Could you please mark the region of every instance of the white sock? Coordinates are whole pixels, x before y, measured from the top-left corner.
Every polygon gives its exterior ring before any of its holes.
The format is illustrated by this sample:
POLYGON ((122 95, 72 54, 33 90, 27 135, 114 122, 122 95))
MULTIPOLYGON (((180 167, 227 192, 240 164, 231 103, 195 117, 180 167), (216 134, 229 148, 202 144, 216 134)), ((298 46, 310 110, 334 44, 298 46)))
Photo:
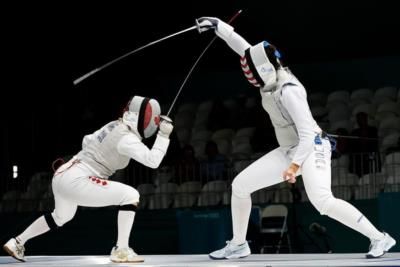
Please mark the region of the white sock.
POLYGON ((134 220, 135 212, 132 211, 120 210, 118 214, 118 235, 117 246, 120 248, 128 248, 129 246, 129 240, 130 234, 134 220))
POLYGON ((251 209, 252 204, 250 195, 246 198, 240 198, 236 196, 232 192, 231 203, 232 222, 233 228, 233 238, 231 241, 232 244, 238 245, 242 244, 246 242, 246 237, 248 225, 251 209))
POLYGON ((380 240, 384 238, 384 234, 376 229, 374 225, 357 209, 353 206, 347 202, 340 199, 335 199, 334 204, 328 209, 327 214, 330 217, 361 233, 368 238, 376 240, 380 240))
POLYGON ((30 239, 37 236, 42 234, 50 230, 50 229, 43 215, 35 221, 22 233, 18 236, 17 235, 16 240, 22 245, 23 245, 30 239))

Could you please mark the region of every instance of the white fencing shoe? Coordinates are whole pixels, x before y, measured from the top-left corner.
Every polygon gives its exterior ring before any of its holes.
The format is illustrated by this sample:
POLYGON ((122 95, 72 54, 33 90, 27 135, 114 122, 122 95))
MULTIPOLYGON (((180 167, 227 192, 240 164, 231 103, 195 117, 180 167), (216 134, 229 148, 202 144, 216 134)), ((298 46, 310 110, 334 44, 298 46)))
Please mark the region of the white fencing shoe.
POLYGON ((132 263, 137 262, 144 262, 144 258, 138 255, 130 248, 119 248, 116 246, 115 248, 114 246, 111 252, 110 259, 112 262, 121 263, 128 262, 132 263))
POLYGON ((227 245, 223 248, 219 250, 213 252, 209 254, 209 258, 217 260, 218 259, 232 259, 243 258, 249 256, 251 253, 250 249, 248 245, 247 241, 244 243, 240 245, 236 245, 231 243, 231 241, 227 241, 227 245))
POLYGON ((9 255, 13 257, 19 261, 24 262, 26 261, 24 257, 24 253, 25 249, 23 245, 19 244, 17 240, 15 238, 11 238, 3 247, 3 248, 9 255))
POLYGON ((385 233, 384 234, 384 238, 380 240, 371 240, 370 251, 366 254, 366 258, 377 258, 382 256, 391 248, 396 244, 396 242, 389 234, 385 233))

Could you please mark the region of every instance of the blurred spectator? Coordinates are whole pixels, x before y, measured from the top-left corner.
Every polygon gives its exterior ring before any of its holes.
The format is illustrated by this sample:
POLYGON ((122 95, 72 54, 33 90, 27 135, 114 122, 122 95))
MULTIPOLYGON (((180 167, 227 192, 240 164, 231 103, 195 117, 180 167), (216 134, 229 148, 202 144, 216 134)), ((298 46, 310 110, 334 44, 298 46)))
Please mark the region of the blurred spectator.
POLYGON ((226 167, 227 159, 224 155, 220 154, 218 148, 217 144, 213 141, 208 141, 205 148, 206 159, 202 162, 201 167, 201 175, 204 181, 227 179, 227 172, 226 167))
POLYGON ((354 155, 350 157, 350 171, 357 174, 361 177, 362 175, 374 172, 379 172, 381 167, 379 154, 378 143, 378 128, 368 125, 368 114, 363 112, 359 112, 356 116, 358 127, 352 131, 351 135, 360 137, 360 139, 352 140, 351 145, 351 150, 354 155))
MULTIPOLYGON (((334 151, 332 151, 332 158, 338 158, 342 155, 344 154, 348 154, 349 152, 350 147, 349 146, 349 139, 347 138, 337 137, 336 140, 336 150, 334 151)), ((349 132, 344 128, 338 128, 334 133, 340 136, 342 135, 344 136, 348 136, 349 134, 349 132)))
POLYGON ((200 164, 198 160, 195 156, 195 152, 193 147, 192 146, 187 144, 183 147, 181 151, 181 155, 175 165, 175 173, 174 177, 175 177, 177 183, 179 183, 187 181, 192 181, 199 180, 200 174, 200 164))

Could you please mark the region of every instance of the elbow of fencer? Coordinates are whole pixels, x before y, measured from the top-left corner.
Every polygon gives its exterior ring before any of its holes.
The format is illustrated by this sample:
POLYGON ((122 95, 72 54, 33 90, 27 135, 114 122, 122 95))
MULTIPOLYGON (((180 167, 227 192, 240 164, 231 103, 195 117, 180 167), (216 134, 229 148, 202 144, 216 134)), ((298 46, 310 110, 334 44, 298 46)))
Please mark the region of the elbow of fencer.
POLYGON ((154 162, 156 161, 149 161, 147 165, 149 167, 153 169, 157 169, 159 166, 161 162, 160 161, 154 162))

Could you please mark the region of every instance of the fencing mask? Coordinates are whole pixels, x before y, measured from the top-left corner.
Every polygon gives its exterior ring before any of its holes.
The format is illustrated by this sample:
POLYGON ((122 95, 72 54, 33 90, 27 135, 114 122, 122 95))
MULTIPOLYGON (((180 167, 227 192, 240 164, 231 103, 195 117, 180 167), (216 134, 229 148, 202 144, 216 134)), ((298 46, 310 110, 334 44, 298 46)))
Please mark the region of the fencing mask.
POLYGON ((159 103, 154 99, 147 98, 139 96, 134 96, 130 101, 127 106, 124 112, 123 117, 123 122, 129 126, 143 138, 148 138, 155 134, 158 128, 160 121, 160 117, 161 109, 159 103))
MULTIPOLYGON (((276 85, 277 77, 276 73, 276 69, 268 57, 266 50, 267 47, 272 46, 266 41, 262 42, 249 48, 245 52, 245 56, 241 58, 241 66, 244 73, 249 82, 254 86, 262 88, 266 91, 270 90, 276 85)), ((274 50, 274 56, 278 59, 278 63, 281 56, 277 49, 274 50)))

